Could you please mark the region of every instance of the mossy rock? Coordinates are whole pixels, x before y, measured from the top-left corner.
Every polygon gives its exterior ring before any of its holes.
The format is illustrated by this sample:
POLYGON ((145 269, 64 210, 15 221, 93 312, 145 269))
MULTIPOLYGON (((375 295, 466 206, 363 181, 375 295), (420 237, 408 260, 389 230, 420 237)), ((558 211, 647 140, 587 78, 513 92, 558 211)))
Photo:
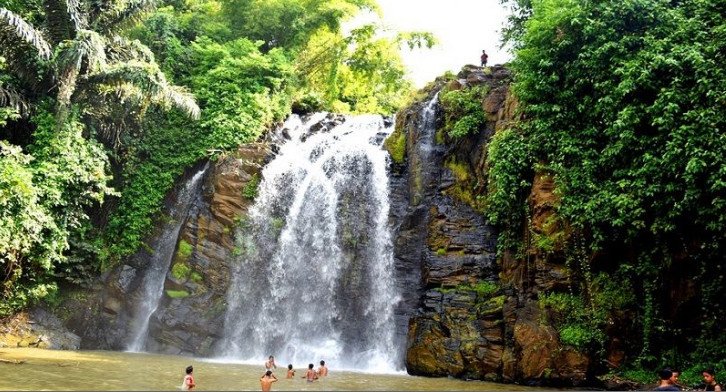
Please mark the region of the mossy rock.
POLYGON ((194 248, 192 245, 183 239, 181 239, 177 247, 177 251, 175 255, 175 260, 179 262, 187 261, 193 252, 194 248))
POLYGON ((171 270, 171 274, 176 280, 183 281, 187 280, 191 272, 191 267, 186 263, 178 262, 173 265, 171 270))
POLYGON ((501 295, 492 298, 482 303, 477 305, 477 311, 481 318, 482 317, 497 314, 503 312, 503 306, 506 300, 506 295, 501 295))
POLYGON ((189 297, 190 293, 184 290, 166 290, 166 295, 173 299, 179 299, 189 297))
POLYGON ((406 153, 406 135, 401 129, 397 128, 394 132, 389 135, 384 142, 384 147, 389 153, 392 159, 396 163, 401 164, 405 161, 406 153))

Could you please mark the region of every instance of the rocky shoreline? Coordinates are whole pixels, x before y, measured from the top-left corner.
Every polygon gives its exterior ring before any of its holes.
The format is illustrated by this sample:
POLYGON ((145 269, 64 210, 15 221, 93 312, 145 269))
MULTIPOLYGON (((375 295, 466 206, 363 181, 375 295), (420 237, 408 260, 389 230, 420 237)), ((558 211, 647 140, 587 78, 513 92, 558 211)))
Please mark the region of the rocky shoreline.
POLYGON ((81 338, 66 328, 64 326, 60 319, 51 313, 41 308, 34 308, 34 309, 16 314, 4 320, 0 321, 0 348, 21 347, 34 347, 44 349, 67 350, 77 350, 80 348, 81 338))

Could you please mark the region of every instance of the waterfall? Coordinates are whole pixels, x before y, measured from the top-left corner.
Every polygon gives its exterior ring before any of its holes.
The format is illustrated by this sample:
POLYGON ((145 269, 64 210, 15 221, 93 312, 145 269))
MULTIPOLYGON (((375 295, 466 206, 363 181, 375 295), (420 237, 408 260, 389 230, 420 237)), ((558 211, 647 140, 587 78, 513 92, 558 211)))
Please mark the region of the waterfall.
POLYGON ((165 279, 177 244, 179 233, 187 215, 190 206, 199 187, 200 182, 209 165, 208 163, 190 178, 186 182, 179 192, 170 212, 170 219, 163 227, 160 235, 149 246, 154 251, 147 263, 148 267, 138 290, 138 299, 130 330, 127 351, 138 352, 144 351, 148 334, 149 320, 157 309, 162 298, 165 279))
POLYGON ((269 355, 275 355, 283 366, 290 362, 300 369, 322 359, 336 367, 372 371, 392 371, 402 367, 398 362, 399 350, 395 345, 393 311, 400 298, 395 285, 391 237, 388 223, 389 203, 388 197, 387 154, 381 147, 382 138, 391 131, 380 116, 369 115, 340 118, 335 124, 324 123, 325 114, 316 114, 305 120, 293 115, 286 123, 282 133, 291 139, 282 145, 276 157, 265 167, 254 205, 250 208, 249 218, 240 222, 236 234, 237 245, 225 324, 225 333, 220 349, 226 359, 261 362, 269 355))

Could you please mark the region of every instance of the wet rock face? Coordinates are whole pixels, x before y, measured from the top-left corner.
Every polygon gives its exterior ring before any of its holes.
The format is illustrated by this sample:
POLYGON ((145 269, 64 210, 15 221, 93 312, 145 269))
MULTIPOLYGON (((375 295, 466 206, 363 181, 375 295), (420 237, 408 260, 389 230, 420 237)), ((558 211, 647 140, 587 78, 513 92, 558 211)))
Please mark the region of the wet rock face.
MULTIPOLYGON (((201 187, 201 194, 195 196, 179 232, 175 248, 163 286, 164 291, 159 306, 150 319, 146 351, 161 353, 212 356, 212 346, 220 336, 224 321, 223 317, 229 283, 228 262, 235 246, 233 238, 234 227, 245 219, 247 209, 251 204, 263 165, 272 152, 263 144, 253 144, 242 147, 233 155, 221 159, 208 169, 201 187)), ((79 293, 78 297, 67 300, 63 307, 78 309, 62 318, 68 327, 82 337, 82 348, 120 350, 127 349, 134 310, 141 299, 139 290, 154 249, 153 242, 157 233, 150 238, 151 246, 141 250, 124 264, 107 273, 90 289, 79 293)), ((170 203, 175 200, 174 194, 166 199, 170 203)), ((186 181, 187 175, 179 183, 186 181)))
MULTIPOLYGON (((486 70, 472 66, 463 68, 454 81, 439 80, 427 99, 408 108, 398 114, 397 130, 406 133, 406 161, 391 166, 391 220, 394 226, 394 249, 399 280, 407 294, 399 306, 398 317, 407 319, 406 352, 405 360, 408 372, 415 375, 442 376, 537 384, 578 384, 585 380, 589 362, 586 356, 560 344, 557 331, 548 324, 537 303, 537 293, 560 288, 569 284, 567 271, 558 262, 534 253, 530 255, 539 267, 528 268, 527 263, 508 254, 496 259, 496 230, 487 223, 480 209, 462 189, 481 195, 486 193, 486 146, 494 133, 511 125, 516 119, 517 102, 509 92, 510 74, 505 68, 496 66, 486 70), (457 140, 441 140, 440 136, 427 148, 420 147, 432 142, 420 114, 435 92, 445 86, 448 90, 463 89, 486 83, 490 92, 481 102, 488 122, 477 133, 457 140)), ((543 176, 535 180, 530 203, 536 230, 549 230, 553 204, 552 179, 543 176)), ((439 130, 442 125, 438 119, 434 126, 439 130)), ((443 116, 438 108, 437 119, 443 116)))
MULTIPOLYGON (((414 106, 399 114, 397 127, 406 133, 406 161, 402 164, 393 164, 391 171, 391 220, 394 224, 394 251, 399 279, 406 294, 397 314, 408 319, 406 353, 405 359, 408 372, 415 375, 444 376, 483 379, 497 379, 504 350, 501 318, 502 300, 494 291, 478 292, 477 287, 491 283, 497 279, 496 255, 496 232, 473 207, 449 194, 448 190, 457 182, 446 162, 455 154, 446 145, 437 143, 435 133, 440 126, 441 113, 436 113, 437 120, 432 123, 425 121, 421 116, 427 101, 414 106)), ((433 98, 432 92, 426 101, 433 98)))
POLYGON ((212 347, 222 334, 227 291, 229 284, 229 262, 235 246, 233 235, 235 226, 245 219, 247 209, 252 203, 262 167, 270 152, 265 145, 254 144, 241 147, 233 157, 224 158, 214 165, 202 189, 203 197, 191 207, 185 223, 180 232, 177 248, 164 284, 164 293, 159 307, 150 320, 147 347, 148 351, 173 354, 213 356, 212 347))

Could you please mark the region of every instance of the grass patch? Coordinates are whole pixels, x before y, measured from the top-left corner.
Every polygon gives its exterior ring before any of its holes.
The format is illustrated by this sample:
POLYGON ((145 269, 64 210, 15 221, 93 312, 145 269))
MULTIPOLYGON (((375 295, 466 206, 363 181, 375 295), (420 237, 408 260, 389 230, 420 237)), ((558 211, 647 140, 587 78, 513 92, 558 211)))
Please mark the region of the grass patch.
POLYGON ((194 282, 195 283, 201 283, 203 279, 202 275, 195 271, 192 271, 190 275, 190 280, 194 282))
POLYGON ((256 172, 245 186, 242 191, 242 196, 246 199, 250 200, 254 200, 257 195, 260 182, 260 177, 256 172))
POLYGON ((179 241, 177 252, 177 258, 180 260, 187 260, 191 255, 193 252, 193 246, 183 239, 179 241))
POLYGON ((191 272, 191 268, 188 264, 179 262, 172 265, 171 273, 174 278, 178 280, 186 280, 189 276, 191 272))
POLYGON ((191 294, 190 293, 184 290, 166 290, 166 293, 170 298, 175 299, 185 298, 189 296, 191 294))

